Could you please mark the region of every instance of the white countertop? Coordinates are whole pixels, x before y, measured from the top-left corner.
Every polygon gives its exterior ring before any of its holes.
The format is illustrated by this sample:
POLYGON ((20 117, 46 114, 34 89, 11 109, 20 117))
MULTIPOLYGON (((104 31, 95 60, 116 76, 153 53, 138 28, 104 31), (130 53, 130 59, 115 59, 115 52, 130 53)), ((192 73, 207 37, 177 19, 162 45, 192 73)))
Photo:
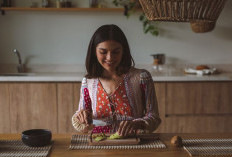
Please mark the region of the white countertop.
MULTIPOLYGON (((74 72, 72 73, 30 73, 29 75, 25 76, 4 76, 0 75, 0 82, 81 82, 82 79, 85 74, 84 72, 74 72)), ((197 75, 192 75, 194 74, 189 75, 179 72, 165 73, 152 71, 151 73, 152 77, 155 82, 170 82, 175 81, 173 82, 184 81, 232 81, 232 73, 225 73, 210 75, 205 75, 201 76, 197 75)))

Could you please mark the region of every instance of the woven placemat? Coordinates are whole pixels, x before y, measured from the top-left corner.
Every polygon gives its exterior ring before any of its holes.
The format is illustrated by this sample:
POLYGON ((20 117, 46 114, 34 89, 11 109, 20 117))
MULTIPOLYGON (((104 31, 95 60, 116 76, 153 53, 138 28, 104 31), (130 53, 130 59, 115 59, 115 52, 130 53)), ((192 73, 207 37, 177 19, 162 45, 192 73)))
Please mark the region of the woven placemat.
POLYGON ((190 156, 205 156, 212 155, 231 156, 232 154, 232 139, 183 139, 182 144, 183 142, 183 148, 187 151, 190 156))
POLYGON ((47 146, 41 147, 31 147, 27 146, 20 140, 0 140, 0 157, 46 157, 49 153, 50 150, 52 146, 52 144, 47 146))
POLYGON ((166 147, 164 143, 160 140, 151 141, 149 142, 138 145, 129 145, 111 146, 89 146, 88 143, 88 135, 72 135, 71 144, 69 148, 70 149, 165 149, 166 147))

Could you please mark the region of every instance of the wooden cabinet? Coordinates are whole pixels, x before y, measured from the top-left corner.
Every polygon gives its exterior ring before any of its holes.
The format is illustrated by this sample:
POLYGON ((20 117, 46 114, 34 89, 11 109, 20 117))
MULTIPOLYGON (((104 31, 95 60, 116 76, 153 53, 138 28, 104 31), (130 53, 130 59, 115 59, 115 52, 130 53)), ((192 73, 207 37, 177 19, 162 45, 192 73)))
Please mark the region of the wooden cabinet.
POLYGON ((81 83, 0 83, 0 133, 20 133, 24 130, 30 129, 41 128, 50 129, 54 133, 68 133, 75 132, 72 126, 71 119, 72 116, 78 108, 79 99, 80 93, 80 89, 81 83))
POLYGON ((214 115, 216 116, 204 115, 199 116, 197 115, 191 115, 189 116, 170 116, 165 118, 165 133, 228 133, 232 132, 232 116, 230 115, 214 115))
POLYGON ((210 115, 217 114, 215 115, 222 114, 232 114, 232 104, 231 106, 232 100, 232 83, 228 82, 191 82, 189 83, 167 83, 167 95, 166 114, 169 115, 197 115, 195 114, 202 115, 208 114, 210 115))
POLYGON ((165 99, 166 101, 164 107, 160 107, 165 111, 160 112, 165 112, 165 116, 162 117, 164 122, 162 128, 164 127, 163 132, 174 133, 184 133, 182 132, 189 133, 214 132, 231 132, 232 130, 232 82, 171 82, 167 82, 165 92, 166 90, 165 99))
MULTIPOLYGON (((159 111, 162 122, 156 132, 169 133, 190 133, 213 132, 223 133, 232 132, 232 82, 155 82, 154 84, 157 98, 159 111)), ((72 126, 71 119, 72 116, 78 108, 81 83, 74 82, 68 83, 22 83, 0 83, 0 133, 19 133, 24 130, 35 128, 45 128, 50 129, 55 133, 68 133, 75 132, 72 126)))
POLYGON ((162 83, 163 82, 159 83, 154 83, 156 94, 158 105, 159 112, 161 120, 162 120, 161 124, 156 131, 156 132, 160 132, 160 133, 165 131, 165 110, 166 104, 165 106, 166 99, 166 95, 165 97, 166 91, 166 83, 162 83))
POLYGON ((9 116, 10 110, 10 106, 9 89, 9 84, 7 83, 0 83, 0 133, 6 133, 10 132, 10 124, 11 126, 10 118, 10 114, 9 116))
POLYGON ((71 120, 72 116, 78 108, 80 94, 79 92, 81 83, 58 83, 57 86, 58 105, 58 132, 61 133, 66 133, 75 132, 75 131, 72 125, 71 120))
POLYGON ((57 106, 56 87, 56 83, 9 83, 10 109, 10 119, 11 133, 19 133, 24 130, 38 128, 43 128, 50 129, 52 132, 57 133, 57 106))

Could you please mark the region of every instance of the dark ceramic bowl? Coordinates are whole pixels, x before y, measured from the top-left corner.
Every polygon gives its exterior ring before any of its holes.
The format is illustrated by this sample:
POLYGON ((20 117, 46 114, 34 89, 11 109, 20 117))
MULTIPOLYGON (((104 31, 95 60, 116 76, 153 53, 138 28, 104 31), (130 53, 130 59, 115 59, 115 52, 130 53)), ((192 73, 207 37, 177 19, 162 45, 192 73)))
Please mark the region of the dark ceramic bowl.
POLYGON ((42 129, 30 129, 32 130, 27 130, 22 132, 22 139, 23 143, 27 145, 27 146, 36 147, 40 147, 48 145, 51 143, 52 134, 50 130, 42 129))

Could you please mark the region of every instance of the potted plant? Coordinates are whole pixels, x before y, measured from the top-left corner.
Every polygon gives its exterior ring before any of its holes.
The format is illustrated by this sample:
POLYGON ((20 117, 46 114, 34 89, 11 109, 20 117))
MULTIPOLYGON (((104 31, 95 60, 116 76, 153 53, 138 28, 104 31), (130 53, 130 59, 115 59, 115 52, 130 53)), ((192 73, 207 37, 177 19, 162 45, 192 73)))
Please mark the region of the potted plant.
MULTIPOLYGON (((124 14, 128 19, 130 15, 137 11, 141 11, 141 6, 138 0, 113 0, 113 4, 118 7, 119 6, 123 6, 124 8, 124 14)), ((139 19, 143 24, 143 30, 145 34, 150 33, 155 36, 158 36, 159 34, 158 23, 153 21, 150 21, 148 20, 143 12, 142 11, 139 17, 139 19)))

